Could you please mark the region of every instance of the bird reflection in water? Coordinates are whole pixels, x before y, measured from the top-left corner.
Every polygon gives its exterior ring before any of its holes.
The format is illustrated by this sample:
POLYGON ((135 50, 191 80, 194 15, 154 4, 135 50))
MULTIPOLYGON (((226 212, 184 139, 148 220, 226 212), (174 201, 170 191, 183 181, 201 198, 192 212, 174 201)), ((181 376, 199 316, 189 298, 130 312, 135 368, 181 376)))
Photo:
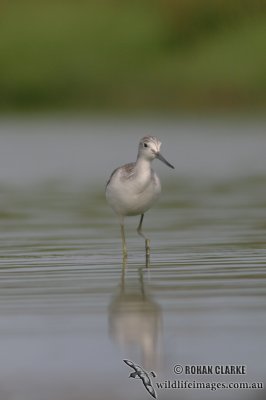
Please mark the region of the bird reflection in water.
MULTIPOLYGON (((114 297, 109 308, 109 330, 111 338, 118 343, 122 350, 135 349, 134 354, 141 354, 141 363, 143 368, 154 369, 159 363, 159 353, 158 344, 162 326, 161 319, 161 311, 159 307, 147 292, 144 282, 143 269, 139 267, 137 279, 131 279, 126 281, 126 269, 124 264, 122 270, 121 281, 118 292, 114 297)), ((130 356, 127 351, 126 356, 130 356)), ((132 358, 136 359, 136 355, 132 358)))

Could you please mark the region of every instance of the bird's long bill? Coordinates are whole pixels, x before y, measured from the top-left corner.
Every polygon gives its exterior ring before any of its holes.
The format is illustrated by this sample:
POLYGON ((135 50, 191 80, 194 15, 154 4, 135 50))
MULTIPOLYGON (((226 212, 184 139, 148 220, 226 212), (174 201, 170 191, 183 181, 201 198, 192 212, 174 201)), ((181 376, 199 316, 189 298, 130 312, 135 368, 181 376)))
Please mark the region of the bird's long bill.
POLYGON ((160 153, 157 153, 156 157, 168 166, 173 169, 174 169, 174 166, 169 163, 160 153))

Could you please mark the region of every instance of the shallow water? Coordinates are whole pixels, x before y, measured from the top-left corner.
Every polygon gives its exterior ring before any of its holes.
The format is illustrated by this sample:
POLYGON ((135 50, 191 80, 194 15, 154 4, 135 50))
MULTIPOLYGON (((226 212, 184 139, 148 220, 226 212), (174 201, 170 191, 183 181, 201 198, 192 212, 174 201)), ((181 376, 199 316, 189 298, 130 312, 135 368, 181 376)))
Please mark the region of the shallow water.
POLYGON ((209 121, 135 121, 59 119, 37 120, 1 120, 0 151, 0 393, 0 400, 23 400, 144 399, 152 398, 138 379, 127 379, 132 370, 122 360, 128 359, 155 373, 156 377, 151 377, 159 399, 220 399, 265 398, 262 390, 159 389, 155 383, 175 380, 206 382, 265 382, 266 282, 266 249, 265 245, 266 215, 266 145, 265 124, 209 121), (122 266, 119 231, 116 219, 105 203, 103 188, 111 170, 120 164, 134 160, 138 139, 150 130, 163 140, 163 155, 177 168, 173 171, 156 161, 154 167, 163 180, 163 193, 159 203, 145 215, 144 227, 151 240, 151 265, 146 269, 143 242, 136 233, 137 218, 127 219, 128 263, 122 266), (246 365, 245 375, 185 374, 185 365, 246 365), (184 367, 183 373, 175 374, 172 367, 178 364, 184 367))

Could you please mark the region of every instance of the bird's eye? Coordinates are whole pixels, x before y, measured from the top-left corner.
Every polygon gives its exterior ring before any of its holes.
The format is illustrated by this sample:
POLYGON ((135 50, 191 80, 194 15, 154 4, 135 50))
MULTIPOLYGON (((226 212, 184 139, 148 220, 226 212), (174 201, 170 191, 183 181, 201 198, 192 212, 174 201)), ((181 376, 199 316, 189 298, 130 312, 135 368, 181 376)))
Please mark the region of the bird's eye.
POLYGON ((144 147, 146 147, 147 149, 148 145, 147 143, 146 143, 144 143, 144 147))

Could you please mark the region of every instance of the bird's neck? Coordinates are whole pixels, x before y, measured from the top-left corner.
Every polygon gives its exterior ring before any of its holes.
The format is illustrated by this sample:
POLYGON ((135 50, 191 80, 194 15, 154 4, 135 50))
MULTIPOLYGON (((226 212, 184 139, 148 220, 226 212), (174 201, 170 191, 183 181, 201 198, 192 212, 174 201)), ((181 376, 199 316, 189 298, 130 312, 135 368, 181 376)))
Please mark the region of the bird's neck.
POLYGON ((146 174, 150 175, 151 171, 151 161, 141 157, 138 157, 136 161, 136 163, 135 167, 136 173, 146 174))
POLYGON ((135 190, 138 194, 142 192, 150 185, 152 181, 151 178, 153 173, 151 167, 151 162, 148 160, 144 158, 138 157, 135 165, 134 172, 135 178, 133 182, 134 182, 135 190))

